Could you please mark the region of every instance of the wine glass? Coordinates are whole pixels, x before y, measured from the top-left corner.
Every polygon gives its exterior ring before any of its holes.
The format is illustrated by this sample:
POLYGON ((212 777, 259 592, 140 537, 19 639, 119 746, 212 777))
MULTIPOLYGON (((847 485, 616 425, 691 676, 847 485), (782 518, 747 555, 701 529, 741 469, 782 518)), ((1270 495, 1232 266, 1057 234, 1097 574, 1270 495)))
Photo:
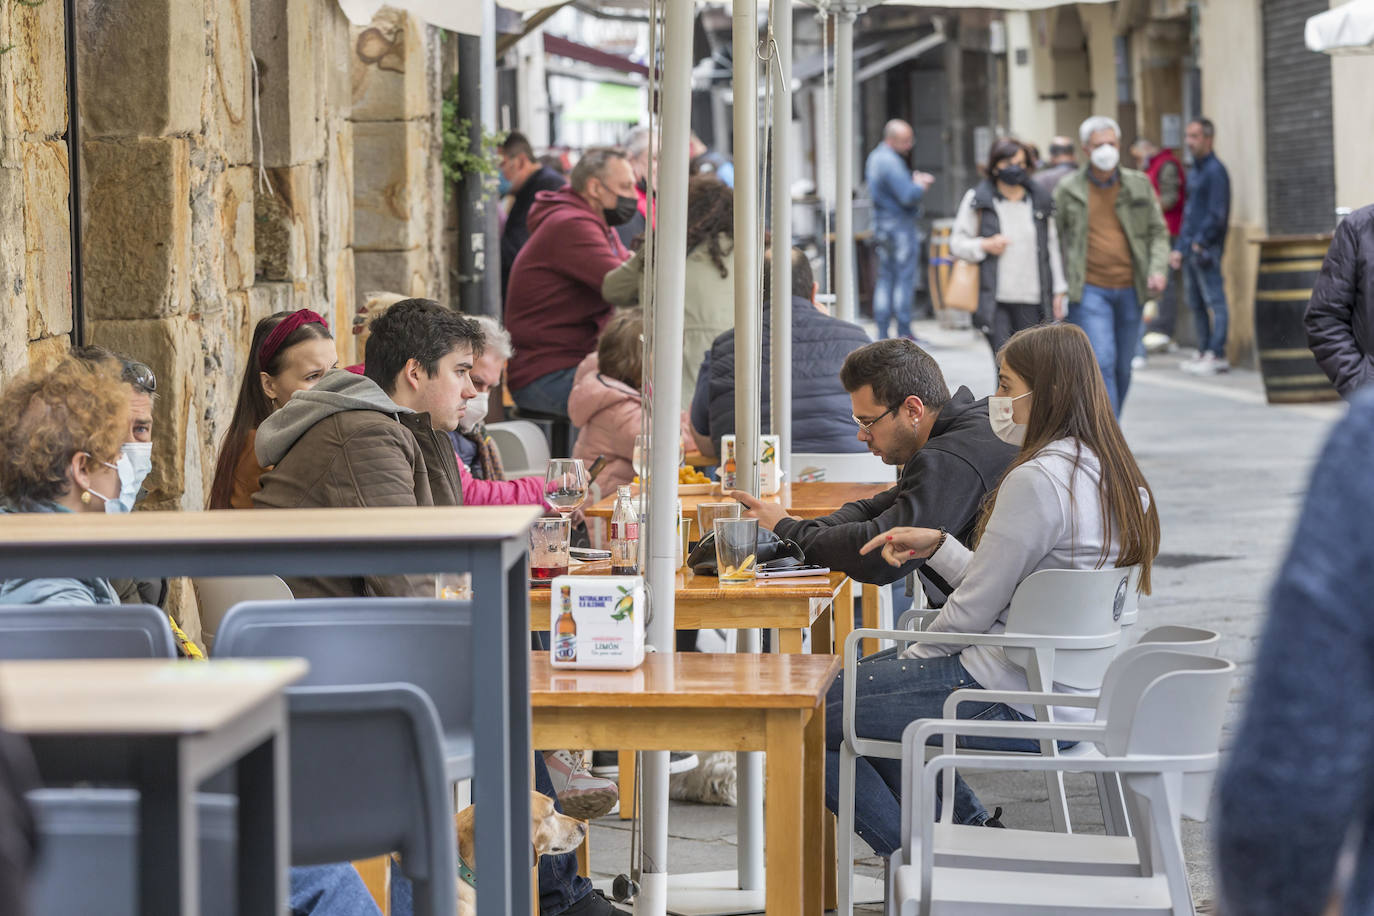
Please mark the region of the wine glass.
POLYGON ((632 464, 641 484, 647 479, 647 474, 651 453, 651 436, 641 434, 636 436, 632 456, 632 464))
POLYGON ((582 505, 586 498, 588 485, 586 470, 581 459, 559 458, 550 460, 545 479, 545 498, 553 507, 566 517, 582 505))

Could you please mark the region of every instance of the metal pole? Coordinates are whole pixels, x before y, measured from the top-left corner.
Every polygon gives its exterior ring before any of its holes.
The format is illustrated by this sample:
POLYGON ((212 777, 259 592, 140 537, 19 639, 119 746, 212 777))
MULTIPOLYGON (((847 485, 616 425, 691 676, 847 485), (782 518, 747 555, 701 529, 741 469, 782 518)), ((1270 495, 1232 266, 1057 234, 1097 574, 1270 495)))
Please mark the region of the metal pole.
MULTIPOLYGON (((499 250, 488 250, 486 237, 487 215, 483 199, 483 176, 469 172, 457 186, 459 231, 457 281, 450 295, 465 314, 486 314, 484 273, 488 254, 499 258, 499 250)), ((483 39, 479 36, 457 34, 459 52, 457 102, 459 114, 470 120, 469 135, 472 149, 480 149, 483 114, 483 39)))
MULTIPOLYGON (((648 632, 649 642, 661 651, 672 652, 675 643, 674 602, 677 561, 677 479, 683 331, 686 260, 686 224, 694 0, 665 0, 664 60, 660 90, 662 137, 658 171, 656 215, 649 232, 657 232, 653 314, 654 318, 653 397, 659 408, 653 411, 649 521, 651 529, 647 576, 654 600, 654 615, 648 632)), ((643 754, 643 868, 634 912, 640 916, 664 916, 667 907, 668 823, 668 752, 652 752, 643 754)))
POLYGON ((777 56, 773 75, 776 85, 773 103, 772 193, 771 320, 771 375, 770 379, 772 432, 779 437, 779 469, 790 479, 790 460, 792 448, 792 350, 791 346, 792 302, 791 250, 792 246, 790 157, 792 109, 791 65, 792 61, 792 10, 789 2, 779 5, 777 21, 772 24, 777 56))
MULTIPOLYGON (((757 300, 759 231, 758 222, 758 64, 756 56, 758 36, 757 0, 735 0, 732 15, 733 59, 733 157, 735 169, 734 202, 734 287, 736 326, 735 349, 735 420, 737 487, 757 496, 760 488, 759 445, 761 403, 761 305, 757 300)), ((744 752, 737 755, 738 792, 737 825, 738 882, 740 889, 752 890, 764 887, 762 793, 762 754, 744 752)), ((759 652, 762 644, 757 630, 743 633, 737 648, 744 652, 759 652)))
POLYGON ((836 148, 835 281, 833 290, 836 298, 837 316, 848 321, 857 320, 853 221, 854 142, 854 78, 853 33, 857 12, 852 8, 847 7, 838 11, 836 18, 835 40, 836 112, 836 148))
MULTIPOLYGON (((496 0, 482 0, 482 29, 480 39, 480 62, 481 80, 479 110, 480 118, 477 150, 485 153, 480 144, 483 133, 494 134, 499 128, 497 121, 496 34, 496 0)), ((484 237, 483 248, 485 255, 478 296, 480 304, 479 312, 499 319, 501 315, 500 286, 500 253, 498 209, 494 202, 487 200, 484 187, 478 227, 484 237)), ((484 175, 479 181, 485 184, 484 175)))
POLYGON ((69 229, 72 259, 71 270, 72 346, 85 344, 85 322, 83 298, 83 278, 81 159, 77 54, 77 5, 74 0, 66 0, 64 11, 68 115, 67 113, 67 135, 69 179, 69 229))

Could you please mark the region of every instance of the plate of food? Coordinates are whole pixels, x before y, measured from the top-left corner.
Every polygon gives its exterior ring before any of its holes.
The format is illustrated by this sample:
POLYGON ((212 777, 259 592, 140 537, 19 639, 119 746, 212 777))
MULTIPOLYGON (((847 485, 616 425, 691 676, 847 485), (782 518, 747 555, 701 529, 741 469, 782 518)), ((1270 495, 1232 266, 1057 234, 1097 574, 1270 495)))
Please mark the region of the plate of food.
POLYGON ((678 492, 680 496, 691 495, 707 495, 712 492, 714 485, 706 475, 696 468, 690 465, 685 465, 678 470, 678 492))

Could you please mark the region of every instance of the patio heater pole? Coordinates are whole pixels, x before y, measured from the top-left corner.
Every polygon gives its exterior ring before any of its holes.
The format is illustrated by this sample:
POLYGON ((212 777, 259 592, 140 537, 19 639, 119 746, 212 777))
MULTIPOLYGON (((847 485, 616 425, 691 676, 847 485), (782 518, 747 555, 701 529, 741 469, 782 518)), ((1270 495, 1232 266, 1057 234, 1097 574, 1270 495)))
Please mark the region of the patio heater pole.
POLYGON ((834 294, 836 299, 838 317, 847 321, 855 321, 857 316, 853 219, 854 143, 854 79, 853 32, 858 10, 854 7, 846 5, 837 11, 835 33, 836 116, 835 121, 836 138, 835 264, 834 294))
MULTIPOLYGON (((757 45, 758 41, 757 0, 736 0, 732 8, 734 209, 735 376, 735 417, 737 488, 758 496, 760 485, 759 473, 761 393, 761 304, 756 300, 759 274, 758 190, 759 186, 758 151, 759 126, 757 45)), ((763 888, 763 761, 760 753, 737 753, 737 837, 738 887, 744 891, 763 888)), ((760 631, 748 630, 739 632, 738 651, 756 653, 762 650, 760 631)))
MULTIPOLYGON (((663 79, 659 88, 662 131, 656 204, 657 258, 655 262, 653 392, 657 408, 653 412, 649 516, 650 550, 646 572, 654 601, 654 615, 648 633, 650 643, 665 652, 675 651, 675 583, 677 567, 677 479, 683 333, 686 250, 686 223, 694 11, 693 0, 665 0, 663 79)), ((667 904, 669 755, 666 751, 643 754, 643 867, 635 912, 644 916, 665 916, 667 904)))
POLYGON ((791 482, 792 422, 792 364, 791 329, 793 321, 791 286, 792 213, 790 164, 792 105, 792 9, 789 1, 777 5, 777 21, 771 23, 776 47, 776 62, 769 78, 776 80, 773 102, 772 192, 771 318, 771 375, 770 380, 772 432, 779 437, 778 466, 787 476, 783 479, 791 482))

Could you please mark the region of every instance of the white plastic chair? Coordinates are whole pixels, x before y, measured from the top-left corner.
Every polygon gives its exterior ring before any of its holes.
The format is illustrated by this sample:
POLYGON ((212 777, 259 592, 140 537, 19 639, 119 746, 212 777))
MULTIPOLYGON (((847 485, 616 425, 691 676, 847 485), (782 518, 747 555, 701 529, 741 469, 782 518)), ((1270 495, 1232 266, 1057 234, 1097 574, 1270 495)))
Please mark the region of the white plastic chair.
MULTIPOLYGON (((847 637, 844 650, 843 742, 840 749, 837 842, 839 915, 851 916, 856 759, 862 755, 898 759, 902 751, 900 742, 862 738, 855 730, 857 645, 864 638, 890 639, 900 644, 924 642, 959 646, 980 645, 1002 647, 1011 661, 1025 670, 1029 687, 1037 693, 1048 693, 1056 682, 1081 690, 1097 690, 1116 651, 1120 635, 1119 620, 1123 594, 1129 583, 1130 569, 1110 568, 1093 570, 1041 570, 1023 580, 1012 597, 1003 634, 856 629, 847 637)), ((1046 771, 1055 830, 1062 832, 1070 830, 1061 772, 1046 771)), ((1035 704, 1036 719, 1050 721, 1049 704, 1035 704)), ((1041 742, 1041 752, 1050 757, 1058 753, 1055 741, 1041 742)))
POLYGON ((544 476, 551 457, 548 441, 539 425, 529 420, 512 420, 487 424, 486 428, 500 457, 506 476, 510 478, 525 476, 544 476))
POLYGON ((1178 827, 1189 782, 1209 779, 1217 766, 1220 731, 1235 671, 1234 663, 1208 656, 1141 646, 1122 653, 1110 667, 1099 698, 1028 692, 988 692, 1003 702, 1047 702, 1096 708, 1096 719, 1089 724, 987 722, 950 719, 915 721, 903 735, 903 845, 893 874, 891 911, 905 915, 1065 913, 1194 914, 1178 827), (943 774, 949 791, 955 767, 962 769, 1055 771, 1069 769, 1118 774, 1126 787, 1138 829, 1134 838, 1055 834, 1032 831, 963 828, 953 824, 948 806, 938 825, 933 818, 935 780, 943 774), (954 749, 955 735, 1080 741, 1100 746, 1104 756, 1088 761, 1008 755, 969 756, 954 749), (928 740, 943 735, 946 751, 928 762, 924 758, 928 740))
POLYGON ((791 473, 794 480, 807 469, 823 470, 826 482, 877 483, 895 483, 900 469, 895 466, 886 464, 882 459, 866 451, 857 453, 803 453, 793 452, 791 456, 791 473))
POLYGON ((207 652, 211 651, 222 620, 231 607, 239 603, 247 601, 269 601, 292 600, 294 596, 284 581, 277 576, 243 576, 239 577, 199 577, 192 580, 199 605, 203 639, 207 652))

